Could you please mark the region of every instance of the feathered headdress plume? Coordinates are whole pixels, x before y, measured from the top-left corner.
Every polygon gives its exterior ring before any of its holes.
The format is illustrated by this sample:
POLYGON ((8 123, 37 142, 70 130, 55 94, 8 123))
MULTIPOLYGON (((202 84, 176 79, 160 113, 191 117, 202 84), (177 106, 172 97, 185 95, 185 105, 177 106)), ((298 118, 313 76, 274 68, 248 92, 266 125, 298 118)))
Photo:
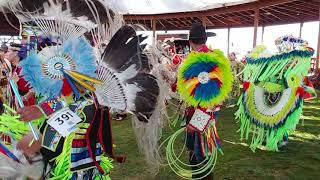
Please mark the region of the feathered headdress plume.
POLYGON ((38 0, 34 1, 24 0, 2 0, 0 6, 1 8, 10 10, 16 15, 21 23, 38 26, 47 36, 60 39, 57 40, 61 41, 80 36, 87 32, 90 32, 98 45, 109 40, 112 35, 122 26, 122 16, 111 10, 104 1, 100 0, 38 0))

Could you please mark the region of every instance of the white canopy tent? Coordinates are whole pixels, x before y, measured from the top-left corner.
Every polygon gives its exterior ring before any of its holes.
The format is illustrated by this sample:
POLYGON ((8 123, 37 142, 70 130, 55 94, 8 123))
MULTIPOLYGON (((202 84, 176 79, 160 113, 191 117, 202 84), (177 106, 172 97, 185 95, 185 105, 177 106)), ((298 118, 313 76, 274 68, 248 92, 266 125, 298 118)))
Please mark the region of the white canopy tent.
POLYGON ((217 8, 222 7, 229 6, 246 3, 255 1, 257 0, 105 0, 109 5, 120 13, 123 14, 160 14, 165 13, 186 12, 197 11, 217 8))

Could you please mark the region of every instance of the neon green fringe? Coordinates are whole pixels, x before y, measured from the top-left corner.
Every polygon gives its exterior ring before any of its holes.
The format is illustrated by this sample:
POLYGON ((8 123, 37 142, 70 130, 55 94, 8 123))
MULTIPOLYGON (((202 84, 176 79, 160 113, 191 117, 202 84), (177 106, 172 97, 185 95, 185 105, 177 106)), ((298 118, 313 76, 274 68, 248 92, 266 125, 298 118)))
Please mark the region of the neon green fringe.
POLYGON ((50 180, 67 180, 71 179, 72 175, 72 172, 70 171, 71 163, 71 156, 72 140, 74 139, 75 135, 75 133, 71 133, 71 134, 67 136, 65 140, 63 145, 63 149, 60 155, 54 160, 55 162, 55 166, 50 172, 53 177, 51 178, 48 179, 50 180))
MULTIPOLYGON (((26 134, 31 131, 30 130, 28 124, 24 122, 19 120, 21 118, 20 117, 16 115, 17 116, 10 115, 12 114, 16 114, 16 112, 12 109, 6 105, 4 105, 4 106, 6 110, 3 114, 0 115, 0 132, 3 133, 10 135, 13 139, 18 140, 19 140, 26 134)), ((32 121, 32 124, 36 127, 40 127, 41 124, 45 121, 45 117, 43 117, 36 120, 32 121)))
POLYGON ((244 77, 245 81, 255 82, 260 81, 260 82, 265 81, 271 82, 275 81, 278 77, 282 77, 283 74, 285 78, 293 74, 298 74, 303 76, 307 75, 311 60, 310 57, 289 57, 287 58, 272 62, 268 62, 257 64, 248 64, 245 66, 244 73, 244 77))
POLYGON ((240 123, 240 127, 238 131, 239 133, 240 131, 240 139, 241 141, 245 139, 248 140, 251 134, 251 142, 250 147, 253 152, 260 146, 263 146, 263 143, 267 144, 265 145, 267 149, 267 150, 274 151, 278 151, 278 143, 282 141, 284 135, 292 130, 294 130, 299 121, 300 117, 302 113, 303 101, 299 104, 299 108, 292 113, 288 118, 284 124, 284 125, 278 128, 274 129, 267 129, 260 127, 259 127, 252 123, 251 118, 246 115, 244 106, 241 101, 242 97, 240 97, 238 103, 239 108, 237 112, 235 113, 236 119, 239 119, 238 123, 240 123))

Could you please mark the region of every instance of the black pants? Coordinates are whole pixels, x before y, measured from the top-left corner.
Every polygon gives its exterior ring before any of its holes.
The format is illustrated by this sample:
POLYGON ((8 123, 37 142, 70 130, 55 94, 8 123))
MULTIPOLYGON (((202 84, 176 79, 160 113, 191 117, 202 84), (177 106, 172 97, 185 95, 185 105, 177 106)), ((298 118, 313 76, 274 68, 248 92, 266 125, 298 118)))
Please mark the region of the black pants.
MULTIPOLYGON (((201 179, 204 180, 213 180, 213 173, 208 174, 209 173, 210 169, 202 173, 194 175, 193 173, 192 175, 192 179, 198 178, 202 177, 204 178, 201 179), (207 173, 208 175, 206 176, 205 176, 207 173), (206 177, 203 177, 203 176, 204 176, 206 177)), ((196 157, 192 151, 190 151, 189 155, 189 159, 190 165, 196 165, 200 163, 196 158, 196 157)), ((201 165, 199 166, 192 167, 192 170, 196 170, 200 168, 201 165)), ((204 162, 203 164, 205 164, 204 162)))

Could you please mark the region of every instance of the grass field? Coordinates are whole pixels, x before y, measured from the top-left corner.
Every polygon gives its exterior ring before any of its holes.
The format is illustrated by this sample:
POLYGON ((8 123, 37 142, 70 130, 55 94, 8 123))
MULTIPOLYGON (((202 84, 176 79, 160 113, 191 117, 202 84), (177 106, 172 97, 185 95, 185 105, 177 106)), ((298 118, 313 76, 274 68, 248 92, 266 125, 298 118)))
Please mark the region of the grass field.
MULTIPOLYGON (((305 103, 302 119, 297 127, 297 130, 291 133, 289 143, 281 152, 271 152, 259 150, 254 153, 250 150, 246 142, 240 142, 237 130, 239 126, 234 119, 234 113, 237 108, 224 108, 219 116, 218 129, 222 144, 224 155, 219 154, 216 166, 214 172, 215 179, 291 179, 320 179, 320 102, 305 103)), ((123 154, 127 155, 127 161, 123 164, 116 164, 111 174, 112 180, 147 180, 151 179, 168 180, 180 179, 167 167, 162 167, 159 173, 154 177, 148 173, 146 164, 142 155, 139 154, 134 134, 132 129, 130 120, 126 120, 119 122, 113 121, 114 142, 123 154)), ((164 130, 162 139, 168 137, 172 131, 164 130)))

